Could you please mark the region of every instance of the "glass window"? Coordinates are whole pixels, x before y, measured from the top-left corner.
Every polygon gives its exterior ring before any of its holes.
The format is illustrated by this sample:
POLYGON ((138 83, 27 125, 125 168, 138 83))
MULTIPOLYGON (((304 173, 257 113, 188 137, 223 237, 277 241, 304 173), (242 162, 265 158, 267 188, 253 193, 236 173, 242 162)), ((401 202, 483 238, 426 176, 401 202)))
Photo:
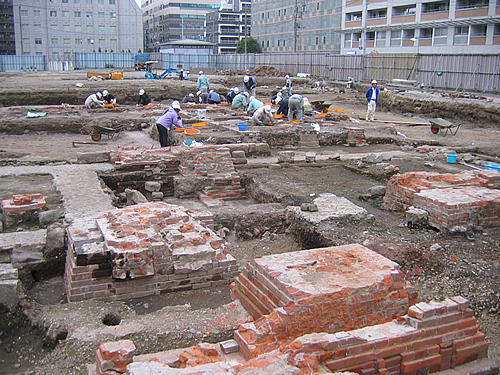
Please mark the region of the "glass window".
POLYGON ((377 47, 381 47, 385 46, 386 34, 386 32, 384 31, 379 31, 377 32, 376 33, 376 45, 377 47))
POLYGON ((416 4, 411 4, 413 5, 408 5, 396 7, 393 8, 393 16, 398 16, 415 15, 416 13, 416 4))
POLYGON ((82 43, 82 39, 80 38, 75 38, 75 44, 77 45, 81 45, 82 43))
POLYGON ((415 30, 413 29, 407 29, 403 30, 403 39, 405 40, 409 40, 415 37, 415 30))
POLYGON ((202 23, 200 26, 199 24, 199 29, 202 30, 204 29, 204 25, 202 23))
POLYGON ((115 5, 116 4, 116 0, 109 0, 109 4, 111 5, 115 5))
POLYGON ((77 32, 81 32, 82 30, 82 26, 80 25, 75 25, 74 27, 74 31, 77 32))
POLYGON ((69 17, 69 11, 62 11, 62 16, 65 17, 69 17))
POLYGON ((93 32, 94 30, 94 26, 92 25, 88 25, 86 26, 87 32, 93 32))
POLYGON ((28 38, 22 38, 22 43, 24 47, 25 45, 25 47, 29 45, 30 41, 30 39, 28 38))
POLYGON ((449 1, 438 1, 440 2, 424 3, 423 4, 422 13, 441 12, 450 10, 449 9, 449 1))
POLYGON ((68 1, 69 0, 62 0, 63 5, 65 2, 67 5, 68 1))
POLYGON ((26 16, 27 18, 28 14, 28 10, 21 10, 20 14, 22 15, 20 16, 26 16))
POLYGON ((476 37, 485 37, 486 35, 487 26, 485 25, 472 25, 471 28, 471 36, 476 37))
POLYGON ((383 8, 384 9, 379 9, 369 10, 368 13, 368 17, 369 19, 380 18, 385 18, 387 15, 387 9, 383 8))
POLYGON ((81 12, 79 11, 75 11, 74 13, 74 17, 81 17, 81 12))
POLYGON ((34 24, 34 31, 36 32, 40 32, 41 30, 41 24, 34 24))
POLYGON ((117 44, 117 39, 110 39, 110 45, 112 46, 116 46, 117 44))
POLYGON ((457 26, 459 27, 455 27, 454 44, 457 45, 467 45, 468 43, 469 27, 467 26, 457 26))
POLYGON ((58 26, 53 24, 51 26, 51 30, 56 31, 58 30, 58 26))
POLYGON ((105 39, 104 38, 100 38, 99 41, 99 43, 100 45, 104 45, 105 43, 105 39))
POLYGON ((112 24, 109 28, 110 32, 117 32, 117 26, 113 25, 112 24))
POLYGON ((68 38, 64 38, 63 40, 63 44, 67 45, 70 44, 70 39, 68 38))
POLYGON ((42 43, 42 39, 40 38, 35 38, 35 44, 41 45, 42 43))
POLYGON ((50 11, 50 17, 57 17, 57 11, 50 11))
POLYGON ((26 33, 29 29, 29 25, 27 24, 23 24, 21 27, 22 32, 23 31, 26 31, 26 33))
POLYGON ((98 18, 104 18, 104 12, 98 12, 98 18))
POLYGON ((498 24, 495 24, 494 33, 495 36, 500 36, 500 24, 496 23, 498 24))
POLYGON ((456 5, 457 9, 470 9, 477 8, 488 7, 489 3, 489 0, 457 0, 457 4, 456 5))
POLYGON ((196 25, 194 24, 191 25, 191 30, 195 30, 196 29, 196 25))
POLYGON ((104 5, 104 0, 98 0, 98 4, 100 5, 104 5))
POLYGON ((110 12, 110 18, 116 18, 116 12, 110 12))
POLYGON ((357 21, 362 20, 362 12, 355 12, 353 13, 346 13, 346 22, 351 21, 357 21))
POLYGON ((86 12, 86 17, 88 18, 92 18, 93 17, 93 13, 91 12, 86 12))
POLYGON ((448 28, 436 28, 434 31, 434 45, 446 45, 447 43, 448 28))
POLYGON ((86 0, 87 5, 88 4, 92 4, 92 0, 86 0))
POLYGON ((391 42, 390 42, 392 47, 397 46, 401 46, 402 42, 402 30, 394 30, 392 31, 391 32, 391 42))
POLYGON ((374 41, 375 39, 375 32, 367 32, 366 35, 366 40, 369 41, 374 41))
POLYGON ((319 43, 319 38, 317 35, 315 38, 315 44, 318 45, 319 43))
POLYGON ((56 36, 55 38, 51 38, 51 44, 58 44, 58 39, 56 36))
POLYGON ((431 28, 427 28, 425 29, 421 29, 420 32, 420 38, 423 39, 432 39, 433 35, 433 29, 431 28))
POLYGON ((76 4, 80 4, 80 0, 74 0, 75 5, 76 4))
POLYGON ((101 32, 105 32, 105 26, 103 25, 99 25, 98 27, 98 31, 101 32))
POLYGON ((70 26, 68 25, 63 25, 63 31, 67 32, 70 31, 70 26))
POLYGON ((41 15, 41 14, 40 10, 35 10, 37 9, 33 10, 33 15, 36 17, 40 17, 41 15))

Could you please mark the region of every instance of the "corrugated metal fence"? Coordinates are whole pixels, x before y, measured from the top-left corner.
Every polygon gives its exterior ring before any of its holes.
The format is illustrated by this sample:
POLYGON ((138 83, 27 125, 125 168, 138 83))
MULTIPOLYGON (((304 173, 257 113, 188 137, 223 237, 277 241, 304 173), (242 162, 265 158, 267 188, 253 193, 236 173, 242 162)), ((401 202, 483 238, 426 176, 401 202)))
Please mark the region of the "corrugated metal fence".
MULTIPOLYGON (((307 73, 315 76, 344 81, 351 75, 357 81, 367 81, 375 79, 385 82, 396 78, 401 79, 413 80, 426 86, 447 89, 459 89, 486 92, 500 92, 500 54, 483 55, 467 55, 378 54, 360 55, 335 55, 323 53, 293 53, 201 55, 149 53, 149 60, 158 60, 164 69, 182 66, 186 69, 190 67, 227 70, 247 69, 251 70, 262 65, 268 65, 288 74, 307 73)), ((46 56, 0 56, 0 71, 54 70, 111 68, 134 68, 135 53, 72 53, 63 61, 49 61, 46 56)))

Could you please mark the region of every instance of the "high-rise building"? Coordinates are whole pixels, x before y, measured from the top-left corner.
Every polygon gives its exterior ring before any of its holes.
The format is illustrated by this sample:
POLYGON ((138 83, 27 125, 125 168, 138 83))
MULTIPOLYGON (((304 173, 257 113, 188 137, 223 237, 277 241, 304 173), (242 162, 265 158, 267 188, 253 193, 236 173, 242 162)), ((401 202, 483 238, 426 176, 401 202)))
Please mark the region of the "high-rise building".
POLYGON ((181 3, 178 2, 174 3, 167 0, 142 0, 141 6, 143 13, 144 37, 144 44, 147 51, 158 51, 160 44, 182 39, 190 39, 204 41, 205 37, 205 19, 206 13, 220 8, 220 0, 185 0, 181 3))
POLYGON ((344 13, 342 21, 343 26, 342 53, 353 52, 369 53, 376 51, 382 53, 500 53, 500 0, 449 0, 427 1, 398 0, 373 2, 365 0, 343 0, 344 13))
POLYGON ((222 0, 220 9, 206 14, 206 41, 211 42, 216 44, 214 53, 235 53, 238 42, 242 38, 251 36, 251 0, 222 0))
POLYGON ((16 51, 15 48, 14 21, 13 0, 0 0, 0 55, 14 55, 16 51))
POLYGON ((62 59, 74 52, 137 52, 143 49, 143 40, 142 13, 135 0, 13 0, 15 31, 15 46, 17 55, 45 55, 52 59, 62 59))
POLYGON ((279 3, 273 0, 253 0, 252 5, 252 35, 261 45, 263 52, 323 52, 339 53, 340 49, 342 18, 342 0, 294 0, 287 2, 279 3))

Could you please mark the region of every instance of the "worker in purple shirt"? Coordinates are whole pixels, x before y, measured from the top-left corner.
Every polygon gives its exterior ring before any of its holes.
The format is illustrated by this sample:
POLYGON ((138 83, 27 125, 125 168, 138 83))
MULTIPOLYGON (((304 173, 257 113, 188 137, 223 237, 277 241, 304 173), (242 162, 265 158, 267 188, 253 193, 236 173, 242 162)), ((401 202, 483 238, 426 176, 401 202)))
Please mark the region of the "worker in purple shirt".
POLYGON ((171 106, 162 116, 157 119, 156 124, 158 130, 160 143, 161 147, 168 147, 168 134, 169 130, 173 130, 175 126, 176 128, 182 128, 181 117, 178 115, 181 109, 179 101, 174 101, 171 106))

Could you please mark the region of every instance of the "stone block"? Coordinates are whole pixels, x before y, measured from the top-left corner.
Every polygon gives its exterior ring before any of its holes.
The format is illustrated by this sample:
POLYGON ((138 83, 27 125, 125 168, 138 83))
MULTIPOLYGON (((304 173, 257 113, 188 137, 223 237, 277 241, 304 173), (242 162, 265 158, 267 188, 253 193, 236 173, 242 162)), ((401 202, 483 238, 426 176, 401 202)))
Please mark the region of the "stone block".
POLYGON ((42 227, 45 227, 55 222, 57 222, 62 215, 63 213, 59 210, 55 209, 57 210, 40 211, 38 215, 39 222, 42 227))
POLYGON ((425 210, 420 209, 413 207, 412 207, 406 211, 406 220, 407 222, 412 224, 413 225, 426 225, 428 222, 428 217, 429 213, 425 210))
POLYGON ((164 196, 163 192, 157 191, 153 191, 152 193, 151 191, 151 196, 153 200, 162 200, 164 196))
POLYGON ((368 193, 372 196, 384 196, 386 192, 386 186, 376 185, 378 186, 373 186, 368 189, 368 193))
POLYGON ((282 151, 278 152, 278 163, 294 163, 295 152, 293 151, 282 151))
POLYGON ((106 162, 110 162, 110 155, 109 151, 95 151, 91 152, 78 152, 77 155, 77 162, 81 164, 101 163, 106 162))
POLYGON ((233 158, 240 159, 246 159, 245 151, 241 150, 236 150, 231 153, 233 158))
POLYGON ((234 340, 226 340, 228 341, 220 342, 219 344, 221 349, 224 354, 228 354, 236 352, 240 351, 239 350, 239 344, 234 340))
POLYGON ((371 163, 379 163, 383 161, 383 155, 380 153, 370 153, 366 156, 365 160, 366 162, 371 163))
POLYGON ((18 279, 3 280, 0 280, 0 305, 8 309, 9 311, 16 307, 19 302, 19 296, 21 291, 21 287, 18 279))
POLYGON ((148 201, 146 197, 140 192, 136 190, 132 189, 126 189, 125 192, 127 199, 127 205, 132 205, 142 203, 147 203, 148 201))
POLYGON ((316 153, 312 152, 309 152, 305 154, 305 161, 308 163, 312 162, 316 162, 316 153))
POLYGON ((376 163, 375 166, 378 171, 382 171, 387 167, 391 164, 390 163, 382 162, 378 162, 380 163, 376 163))
POLYGON ((161 188, 162 184, 160 182, 156 181, 146 181, 145 184, 145 190, 151 192, 159 192, 161 188))
POLYGON ((127 365, 133 362, 133 358, 136 348, 133 342, 129 340, 119 340, 121 341, 111 342, 111 341, 100 344, 99 348, 96 352, 97 368, 98 374, 105 373, 125 373, 127 365))

